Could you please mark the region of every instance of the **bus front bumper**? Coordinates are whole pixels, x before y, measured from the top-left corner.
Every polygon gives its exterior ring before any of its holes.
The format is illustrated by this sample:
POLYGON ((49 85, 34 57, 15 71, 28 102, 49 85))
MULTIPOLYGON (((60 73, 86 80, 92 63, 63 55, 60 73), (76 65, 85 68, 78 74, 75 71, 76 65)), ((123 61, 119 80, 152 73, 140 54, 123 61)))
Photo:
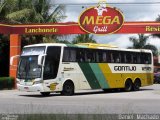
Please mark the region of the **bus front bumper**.
POLYGON ((17 84, 17 89, 20 91, 33 92, 44 92, 44 89, 42 84, 36 84, 31 86, 27 86, 19 84, 17 84))

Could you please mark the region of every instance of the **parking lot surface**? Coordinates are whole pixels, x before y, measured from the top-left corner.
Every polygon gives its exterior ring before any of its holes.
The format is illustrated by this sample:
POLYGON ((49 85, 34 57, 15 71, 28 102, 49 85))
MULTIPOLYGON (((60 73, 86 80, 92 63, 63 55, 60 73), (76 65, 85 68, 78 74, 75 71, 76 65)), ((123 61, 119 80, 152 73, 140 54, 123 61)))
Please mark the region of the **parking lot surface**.
POLYGON ((41 96, 41 94, 36 92, 21 92, 17 90, 4 90, 0 91, 0 113, 15 114, 28 114, 33 113, 31 114, 38 113, 46 114, 50 113, 69 114, 123 114, 132 114, 136 113, 141 114, 159 114, 160 112, 160 84, 154 84, 154 85, 146 87, 142 87, 140 91, 132 92, 120 92, 122 91, 110 92, 104 93, 104 92, 100 90, 88 91, 79 91, 73 96, 60 96, 62 95, 56 93, 52 93, 50 96, 46 97, 41 96))

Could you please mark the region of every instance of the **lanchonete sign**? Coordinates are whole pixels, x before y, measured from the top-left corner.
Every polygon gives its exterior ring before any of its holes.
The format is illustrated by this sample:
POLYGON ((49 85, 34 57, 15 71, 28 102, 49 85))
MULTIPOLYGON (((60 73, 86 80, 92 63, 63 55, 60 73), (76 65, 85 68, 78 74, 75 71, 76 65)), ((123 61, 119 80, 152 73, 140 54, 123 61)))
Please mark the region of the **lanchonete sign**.
POLYGON ((0 33, 5 34, 64 34, 83 34, 90 33, 98 35, 117 34, 145 34, 143 33, 154 34, 152 33, 160 34, 160 22, 150 21, 131 21, 133 22, 128 21, 124 21, 124 17, 120 9, 114 7, 110 7, 106 5, 106 2, 101 2, 95 6, 88 8, 82 12, 80 16, 79 17, 78 23, 76 22, 56 23, 35 24, 24 24, 14 25, 4 24, 0 24, 0 33))
POLYGON ((117 32, 122 26, 124 22, 124 18, 121 12, 117 8, 107 7, 105 2, 101 2, 97 5, 99 6, 92 7, 87 9, 80 15, 79 20, 78 22, 81 28, 88 33, 98 34, 102 35, 105 34, 109 34, 117 32))

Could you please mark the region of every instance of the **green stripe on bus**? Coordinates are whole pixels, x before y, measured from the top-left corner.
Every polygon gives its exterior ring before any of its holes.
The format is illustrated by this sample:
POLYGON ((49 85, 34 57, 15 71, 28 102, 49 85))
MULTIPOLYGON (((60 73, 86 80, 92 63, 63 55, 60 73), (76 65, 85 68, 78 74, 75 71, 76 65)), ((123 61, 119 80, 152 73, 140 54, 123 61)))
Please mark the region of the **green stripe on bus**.
POLYGON ((76 45, 72 44, 66 44, 68 48, 69 47, 78 47, 76 45))
POLYGON ((79 48, 89 48, 87 46, 81 45, 75 45, 79 48))
POLYGON ((98 64, 96 63, 90 63, 91 68, 95 75, 102 89, 103 88, 109 88, 109 87, 104 75, 103 74, 103 73, 100 68, 98 64))
POLYGON ((79 65, 88 82, 92 89, 97 89, 101 88, 98 81, 97 80, 97 79, 89 64, 90 63, 79 63, 79 65))
POLYGON ((79 48, 89 48, 87 46, 75 44, 64 44, 68 47, 79 48))

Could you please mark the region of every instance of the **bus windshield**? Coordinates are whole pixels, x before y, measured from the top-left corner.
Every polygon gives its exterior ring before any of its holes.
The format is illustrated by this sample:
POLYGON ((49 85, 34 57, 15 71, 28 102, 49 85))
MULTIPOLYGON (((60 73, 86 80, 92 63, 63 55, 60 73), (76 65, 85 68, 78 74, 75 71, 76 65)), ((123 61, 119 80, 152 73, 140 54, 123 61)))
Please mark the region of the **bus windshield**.
POLYGON ((41 73, 42 67, 37 65, 39 64, 37 63, 38 59, 38 55, 36 56, 21 56, 20 61, 19 67, 18 71, 17 78, 22 79, 26 79, 24 80, 31 79, 39 78, 41 77, 41 73))
POLYGON ((41 73, 42 67, 40 66, 38 66, 38 55, 43 54, 44 54, 45 50, 46 47, 44 46, 40 46, 36 47, 27 47, 23 49, 20 59, 18 70, 17 78, 22 79, 26 79, 24 80, 31 79, 39 78, 41 77, 41 73))

